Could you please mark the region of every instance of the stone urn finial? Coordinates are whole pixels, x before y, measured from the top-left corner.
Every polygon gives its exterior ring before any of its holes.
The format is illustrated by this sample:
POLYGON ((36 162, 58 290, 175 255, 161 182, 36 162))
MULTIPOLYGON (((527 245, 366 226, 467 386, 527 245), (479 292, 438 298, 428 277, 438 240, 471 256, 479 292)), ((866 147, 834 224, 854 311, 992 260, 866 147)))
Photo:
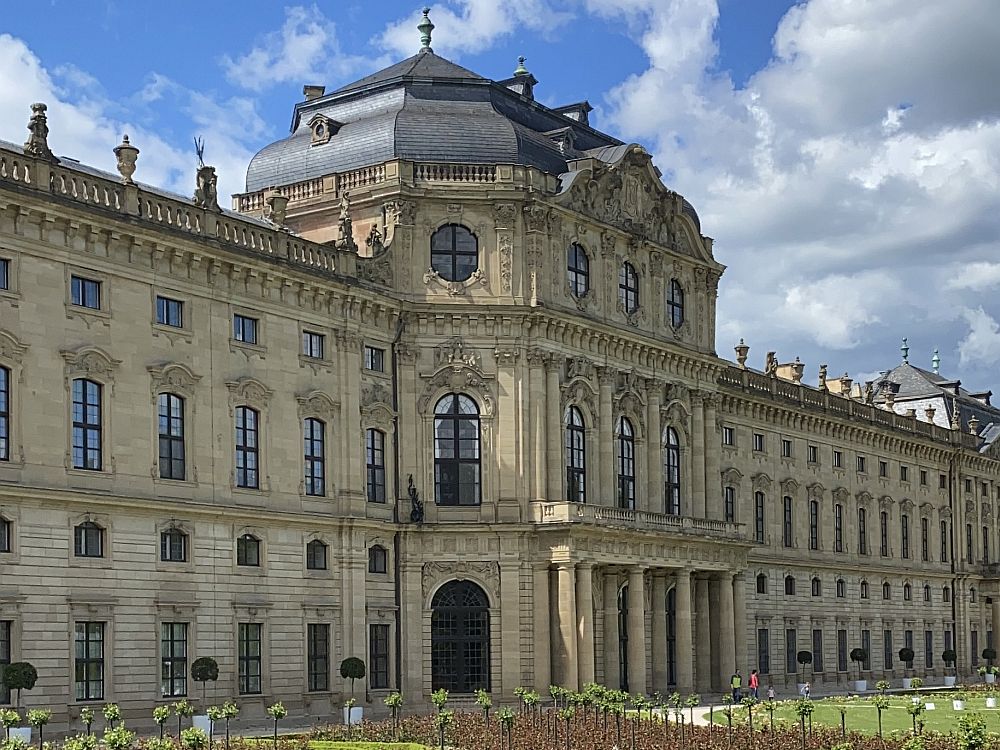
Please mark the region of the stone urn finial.
POLYGON ((933 423, 936 412, 935 407, 927 406, 924 411, 926 418, 928 422, 933 423))
POLYGON ((266 198, 265 203, 265 217, 273 223, 279 228, 284 227, 289 200, 288 196, 282 195, 278 193, 273 193, 266 198))
POLYGON ((795 384, 801 383, 804 372, 804 365, 797 356, 791 367, 791 376, 792 382, 797 383, 795 384))
POLYGON ((978 435, 979 419, 973 414, 968 421, 968 430, 971 435, 978 435))
POLYGON ((742 369, 746 369, 746 363, 750 349, 749 345, 746 345, 743 338, 741 337, 739 344, 734 347, 736 354, 737 363, 742 369))
POLYGON ((23 150, 26 155, 55 162, 58 161, 48 146, 47 139, 49 131, 46 114, 47 105, 43 103, 32 103, 31 108, 32 113, 27 127, 29 134, 28 140, 24 143, 23 150))
POLYGON ((420 52, 432 52, 431 43, 431 38, 432 32, 435 27, 429 18, 430 7, 423 7, 422 15, 421 21, 417 28, 420 33, 421 48, 420 52))
POLYGON ((113 149, 115 155, 117 160, 117 168, 122 177, 122 182, 127 185, 134 185, 132 177, 135 172, 137 159, 140 152, 138 148, 131 144, 129 140, 129 136, 125 134, 121 143, 113 149))

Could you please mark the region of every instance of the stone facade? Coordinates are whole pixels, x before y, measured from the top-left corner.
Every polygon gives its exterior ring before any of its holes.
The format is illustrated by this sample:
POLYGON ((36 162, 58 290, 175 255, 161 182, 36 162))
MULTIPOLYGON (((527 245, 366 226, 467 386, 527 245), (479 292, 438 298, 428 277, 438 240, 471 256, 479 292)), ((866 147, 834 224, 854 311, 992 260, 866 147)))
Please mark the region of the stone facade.
POLYGON ((0 455, 0 507, 7 543, 0 555, 0 619, 9 634, 9 659, 34 662, 41 676, 26 702, 51 707, 64 727, 91 701, 117 700, 135 718, 182 692, 201 697, 185 671, 196 656, 217 658, 222 676, 208 688, 210 702, 236 695, 250 718, 278 698, 300 714, 330 716, 350 690, 336 668, 348 656, 362 656, 370 671, 363 694, 373 707, 393 688, 417 706, 441 683, 448 638, 434 636, 438 595, 455 581, 473 582, 487 599, 481 684, 503 701, 520 685, 577 687, 594 680, 636 691, 722 691, 733 671, 761 667, 778 687, 796 682, 785 656, 823 644, 815 681, 843 685, 855 668, 840 658, 870 633, 870 677, 904 675, 896 653, 912 631, 916 673, 940 677, 947 632, 967 673, 986 641, 1000 598, 978 545, 968 563, 959 530, 973 523, 973 545, 997 544, 998 462, 977 436, 878 408, 829 384, 820 389, 725 361, 714 354, 716 288, 723 270, 685 201, 662 185, 646 151, 633 144, 608 159, 578 158, 560 178, 528 165, 390 162, 234 197, 239 214, 200 205, 10 147, 0 148, 0 364, 8 374, 7 455, 0 455), (479 455, 472 504, 437 504, 439 408, 454 393, 472 402, 479 455), (74 445, 74 382, 99 385, 98 465, 81 469, 74 445), (430 262, 434 236, 464 226, 476 239, 475 271, 462 280, 446 279, 430 262), (184 460, 179 476, 165 479, 162 394, 179 396, 184 460), (584 502, 570 501, 566 419, 571 406, 582 418, 584 502), (241 487, 235 423, 248 407, 256 416, 256 481, 241 487), (577 244, 590 260, 585 294, 567 281, 567 252, 577 244), (165 622, 186 625, 184 643, 164 642, 165 622), (323 440, 304 449, 304 424, 322 424, 323 440), (383 461, 372 459, 369 429, 384 437, 383 461), (859 509, 866 513, 867 554, 859 554, 859 509), (635 272, 635 300, 622 288, 625 263, 635 272), (680 482, 672 485, 668 452, 674 438, 680 482), (81 648, 101 662, 87 682, 81 648), (371 485, 377 468, 384 469, 384 503, 371 485), (891 632, 891 666, 883 664, 884 633, 891 632), (96 299, 80 289, 81 280, 99 283, 96 299), (930 633, 932 662, 924 663, 924 632, 930 633))

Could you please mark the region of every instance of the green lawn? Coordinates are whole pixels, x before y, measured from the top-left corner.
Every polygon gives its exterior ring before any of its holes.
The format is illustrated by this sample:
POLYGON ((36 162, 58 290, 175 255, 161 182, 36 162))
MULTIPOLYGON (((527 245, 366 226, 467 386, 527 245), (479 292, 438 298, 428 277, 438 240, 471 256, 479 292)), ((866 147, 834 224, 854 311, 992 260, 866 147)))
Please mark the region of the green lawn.
MULTIPOLYGON (((966 701, 964 713, 953 710, 951 698, 946 694, 937 694, 924 697, 925 702, 933 702, 935 710, 925 710, 919 718, 923 720, 926 728, 942 732, 952 731, 957 725, 958 716, 973 710, 985 717, 989 731, 1000 732, 1000 709, 985 709, 985 694, 978 693, 966 701)), ((872 734, 878 732, 878 713, 871 701, 864 699, 852 699, 847 702, 846 724, 848 731, 858 731, 872 734)), ((909 697, 890 698, 890 707, 882 712, 882 722, 883 732, 912 729, 912 719, 906 708, 910 703, 909 697)), ((814 700, 813 723, 839 727, 841 720, 840 710, 834 700, 814 700)), ((798 726, 799 718, 795 712, 795 701, 778 702, 774 715, 775 721, 798 726)), ((761 703, 755 707, 753 713, 754 724, 758 727, 766 725, 769 721, 769 715, 761 703)), ((739 707, 734 709, 733 721, 735 725, 746 721, 746 709, 739 707)), ((727 724, 721 709, 716 709, 713 717, 716 724, 727 724)))
POLYGON ((336 741, 310 741, 309 746, 310 750, 430 750, 427 746, 416 743, 400 742, 396 743, 384 742, 366 742, 360 741, 356 742, 336 741))

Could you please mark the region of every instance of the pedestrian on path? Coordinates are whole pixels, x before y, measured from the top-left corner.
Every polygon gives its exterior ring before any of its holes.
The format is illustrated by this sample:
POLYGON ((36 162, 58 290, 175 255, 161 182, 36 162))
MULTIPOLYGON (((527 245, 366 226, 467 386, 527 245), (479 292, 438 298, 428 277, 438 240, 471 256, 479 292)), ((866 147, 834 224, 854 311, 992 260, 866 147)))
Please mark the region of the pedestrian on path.
POLYGON ((810 684, 809 682, 805 682, 802 686, 800 693, 804 699, 809 699, 811 691, 810 684))
POLYGON ((749 684, 750 694, 755 700, 759 700, 759 677, 757 669, 752 669, 749 679, 749 684))
POLYGON ((767 699, 772 701, 776 698, 775 691, 773 685, 769 685, 767 691, 767 699))
POLYGON ((738 670, 732 675, 731 679, 732 699, 733 703, 739 703, 741 694, 742 682, 742 678, 738 670))

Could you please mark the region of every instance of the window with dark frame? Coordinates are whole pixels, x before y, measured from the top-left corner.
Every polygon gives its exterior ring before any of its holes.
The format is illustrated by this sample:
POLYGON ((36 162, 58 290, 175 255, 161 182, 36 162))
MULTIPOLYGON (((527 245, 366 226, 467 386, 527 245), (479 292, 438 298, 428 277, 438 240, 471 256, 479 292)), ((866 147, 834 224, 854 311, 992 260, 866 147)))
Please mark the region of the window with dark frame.
POLYGON ((303 428, 304 484, 305 494, 309 496, 326 496, 325 475, 325 423, 318 419, 310 417, 303 420, 303 428))
POLYGON ((76 557, 100 558, 104 556, 104 529, 92 521, 84 521, 76 526, 74 530, 74 553, 76 557))
POLYGON ((667 427, 665 431, 664 450, 665 510, 668 515, 681 515, 681 459, 679 438, 676 430, 672 427, 667 427))
POLYGON ((947 521, 940 521, 940 562, 948 562, 948 540, 949 538, 947 521))
POLYGON ((9 369, 0 366, 0 461, 10 461, 10 423, 11 401, 11 374, 9 369))
POLYGON ((770 674, 770 659, 769 636, 769 629, 760 627, 757 631, 757 661, 758 671, 762 674, 770 674))
POLYGON ((589 258, 584 248, 576 243, 569 245, 567 261, 567 276, 571 294, 579 298, 585 296, 589 290, 589 258))
POLYGON ((187 535, 181 529, 175 528, 170 528, 162 531, 160 535, 160 560, 163 562, 187 562, 187 535))
POLYGON ((786 674, 794 675, 797 671, 797 634, 796 629, 786 629, 785 634, 785 643, 786 659, 785 670, 786 674))
POLYGON ((933 656, 934 652, 933 643, 933 630, 924 630, 924 664, 925 668, 929 669, 933 667, 933 656))
MULTIPOLYGON (((0 620, 0 675, 6 666, 12 662, 12 621, 6 620, 0 620)), ((0 679, 0 705, 5 705, 10 703, 11 699, 10 689, 5 686, 0 679)))
POLYGON ((76 701, 104 700, 104 622, 76 622, 74 626, 74 693, 76 701))
POLYGON ((861 647, 868 656, 869 657, 862 662, 862 671, 871 671, 871 641, 870 630, 865 629, 861 631, 861 647))
POLYGON ((74 379, 72 383, 72 468, 89 471, 101 471, 103 467, 102 385, 87 379, 74 379))
POLYGON ((431 238, 431 268, 445 281, 464 281, 470 278, 478 267, 478 244, 475 236, 466 227, 456 224, 447 224, 435 231, 431 238))
POLYGON ((847 636, 848 634, 846 629, 837 629, 837 645, 838 663, 837 667, 839 672, 846 672, 848 668, 848 643, 847 636))
POLYGON ((764 544, 766 540, 765 533, 765 494, 761 491, 757 491, 754 496, 755 504, 755 512, 754 516, 755 520, 755 541, 760 544, 764 544))
POLYGON ((567 408, 565 418, 565 450, 566 472, 566 501, 582 503, 586 502, 586 438, 584 421, 580 410, 574 405, 567 408))
POLYGON ((860 584, 860 598, 865 600, 869 599, 869 585, 866 580, 862 580, 860 584))
POLYGON ((682 286, 677 279, 671 279, 668 294, 667 303, 668 319, 674 329, 679 328, 683 323, 685 318, 684 303, 684 291, 682 286))
POLYGON ((368 572, 374 574, 387 574, 388 567, 387 562, 388 555, 386 549, 380 545, 373 545, 369 550, 368 572))
POLYGON ((186 480, 186 466, 184 424, 185 420, 184 407, 185 403, 183 398, 173 393, 160 393, 158 397, 158 427, 159 475, 161 479, 178 480, 186 480))
POLYGON ((926 470, 920 470, 919 475, 919 482, 921 486, 926 486, 928 483, 928 474, 926 470))
POLYGON ((101 282, 74 275, 71 275, 71 303, 75 306, 84 307, 97 310, 101 309, 101 282))
POLYGON ((328 548, 326 544, 319 540, 312 540, 306 544, 306 568, 309 570, 327 570, 327 558, 328 548))
POLYGON ((912 589, 911 584, 905 583, 903 587, 903 601, 912 601, 912 589))
POLYGON ((921 518, 921 560, 928 563, 930 559, 929 552, 930 539, 929 534, 929 519, 925 518, 921 518))
POLYGON ((891 600, 891 586, 889 582, 883 582, 882 587, 882 600, 891 600))
POLYGON ((843 468, 843 452, 838 450, 833 450, 833 464, 834 468, 843 468))
POLYGON ((846 583, 844 579, 838 578, 836 582, 836 598, 846 598, 846 583))
POLYGON ((370 688, 375 689, 389 689, 389 632, 390 628, 388 624, 370 624, 370 631, 369 642, 370 647, 369 662, 371 666, 370 675, 370 688))
POLYGON ((966 562, 970 564, 974 563, 975 550, 974 552, 973 529, 972 524, 966 524, 966 562))
POLYGON ((763 595, 767 593, 767 576, 763 573, 759 573, 756 577, 756 594, 763 595))
POLYGON ((815 500, 810 500, 809 507, 809 546, 810 550, 819 550, 819 502, 815 500))
POLYGON ((823 633, 822 629, 812 629, 812 653, 813 657, 812 668, 813 673, 824 673, 823 650, 823 633))
POLYGON ((237 565, 243 567, 260 567, 261 561, 261 544, 259 539, 252 534, 246 533, 237 538, 237 565))
POLYGON ((990 535, 988 526, 982 526, 982 560, 984 565, 989 565, 991 560, 990 549, 990 535))
POLYGON ((262 623, 238 623, 238 690, 241 695, 261 694, 262 690, 262 623))
POLYGON ((909 482, 908 468, 906 465, 900 465, 900 482, 909 482))
POLYGON ((814 464, 818 463, 818 450, 817 446, 813 445, 807 445, 807 463, 814 464))
POLYGON ((900 516, 901 528, 901 555, 902 559, 910 559, 910 518, 908 514, 903 514, 900 516))
POLYGON ((156 297, 156 323, 160 325, 178 328, 182 328, 184 319, 183 312, 184 303, 178 300, 158 295, 156 297))
POLYGON ((629 262, 625 260, 620 267, 619 274, 619 303, 626 313, 630 314, 638 310, 639 304, 639 288, 638 275, 633 265, 629 262))
POLYGON ((783 513, 782 536, 783 547, 790 548, 794 546, 794 531, 792 509, 793 505, 791 496, 783 496, 783 513))
POLYGON ((13 526, 12 522, 8 519, 0 517, 0 553, 10 553, 12 549, 13 526))
POLYGON ((302 331, 302 355, 308 358, 320 360, 324 359, 325 353, 325 335, 307 330, 302 331))
POLYGON ((480 689, 490 691, 490 624, 489 601, 484 591, 472 581, 448 581, 435 594, 431 603, 431 688, 448 690, 460 694, 471 694, 480 689))
POLYGON ((238 314, 234 314, 233 319, 233 339, 239 342, 256 345, 258 342, 258 319, 238 314))
POLYGON ((858 554, 863 555, 868 555, 867 532, 867 512, 865 508, 858 508, 858 554))
POLYGON ((634 430, 629 419, 625 417, 620 417, 618 425, 617 448, 617 500, 619 508, 635 509, 635 488, 636 478, 635 455, 635 441, 634 430))
POLYGON ((834 528, 835 532, 834 547, 835 552, 844 553, 844 521, 843 512, 844 508, 843 504, 837 503, 834 507, 834 518, 835 524, 834 528))
POLYGON ((735 446, 735 432, 734 428, 727 426, 722 426, 722 444, 725 446, 735 446))
POLYGON ((866 473, 866 456, 857 456, 856 463, 857 461, 857 473, 866 473))
POLYGON ((731 486, 724 487, 724 521, 731 523, 735 521, 736 492, 735 488, 731 486))
POLYGON ((10 290, 10 260, 5 258, 0 258, 0 290, 10 290))
POLYGON ((364 366, 366 370, 377 372, 384 372, 385 368, 385 350, 381 348, 365 345, 364 350, 364 366))
POLYGON ((945 474, 939 474, 939 489, 946 489, 947 485, 947 478, 945 474))
POLYGON ((791 596, 795 594, 796 585, 795 584, 795 578, 791 575, 787 575, 784 579, 784 589, 785 595, 791 596))
POLYGON ((931 602, 932 598, 930 585, 925 584, 923 587, 923 600, 926 602, 931 602))
POLYGON ((880 478, 884 478, 888 477, 888 462, 880 460, 878 463, 879 469, 878 473, 880 478))
POLYGON ((879 517, 880 525, 880 556, 885 557, 889 557, 888 524, 888 513, 885 511, 880 511, 879 517))
POLYGON ((326 624, 311 624, 307 624, 307 661, 308 665, 307 688, 309 692, 321 692, 329 690, 330 662, 330 626, 326 624))
POLYGON ((435 503, 442 506, 471 506, 481 504, 480 416, 478 407, 472 399, 463 394, 448 394, 439 400, 434 410, 435 478, 435 503))
POLYGON ((753 452, 765 452, 765 438, 764 434, 758 433, 753 433, 753 452))
POLYGON ((368 502, 386 503, 385 452, 384 448, 385 436, 382 431, 374 428, 367 428, 366 433, 366 494, 368 502))
POLYGON ((162 622, 161 627, 161 697, 178 697, 187 696, 188 624, 180 622, 162 622))
POLYGON ((236 487, 254 489, 259 489, 259 412, 249 407, 241 406, 235 409, 236 487))
POLYGON ((811 596, 818 597, 822 596, 822 586, 821 579, 817 577, 813 577, 811 580, 811 596))
POLYGON ((883 668, 886 670, 892 670, 893 666, 893 645, 892 630, 883 630, 883 668))
POLYGON ((792 441, 789 439, 781 439, 781 456, 784 458, 792 458, 792 441))

